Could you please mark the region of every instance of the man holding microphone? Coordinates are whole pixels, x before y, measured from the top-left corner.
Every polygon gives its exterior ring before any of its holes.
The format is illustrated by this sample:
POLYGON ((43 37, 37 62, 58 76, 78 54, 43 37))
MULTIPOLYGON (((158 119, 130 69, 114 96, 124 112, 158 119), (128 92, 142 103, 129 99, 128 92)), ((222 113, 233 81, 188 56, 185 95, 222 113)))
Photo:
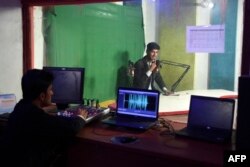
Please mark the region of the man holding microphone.
POLYGON ((162 78, 159 70, 160 66, 160 61, 156 59, 158 58, 158 53, 160 49, 160 47, 157 43, 153 42, 147 44, 147 48, 146 51, 147 55, 137 61, 134 66, 135 70, 134 71, 134 77, 133 86, 136 88, 147 89, 156 90, 154 83, 157 83, 159 87, 161 92, 166 95, 170 95, 171 93, 166 87, 166 86, 162 78))

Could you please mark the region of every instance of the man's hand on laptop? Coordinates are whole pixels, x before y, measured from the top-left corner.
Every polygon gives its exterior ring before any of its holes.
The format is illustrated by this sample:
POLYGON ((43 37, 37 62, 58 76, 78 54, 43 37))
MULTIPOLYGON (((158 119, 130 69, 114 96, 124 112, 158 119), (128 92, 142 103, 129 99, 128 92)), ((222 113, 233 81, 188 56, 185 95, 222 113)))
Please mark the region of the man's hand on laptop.
POLYGON ((175 93, 168 90, 164 90, 163 95, 167 96, 172 95, 175 93))

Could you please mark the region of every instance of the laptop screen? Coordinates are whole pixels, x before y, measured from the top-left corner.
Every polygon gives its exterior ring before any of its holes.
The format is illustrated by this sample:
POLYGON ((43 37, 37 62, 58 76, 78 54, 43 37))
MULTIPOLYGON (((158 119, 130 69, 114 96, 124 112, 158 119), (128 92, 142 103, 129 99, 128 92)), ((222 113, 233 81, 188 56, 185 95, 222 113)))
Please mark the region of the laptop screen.
POLYGON ((118 89, 117 100, 117 114, 126 116, 127 115, 132 116, 136 116, 149 118, 153 118, 157 119, 158 117, 159 96, 159 91, 148 90, 146 90, 127 88, 120 88, 118 89))
POLYGON ((188 126, 194 126, 203 127, 207 129, 219 129, 230 130, 232 129, 232 125, 234 112, 234 105, 235 101, 232 99, 225 99, 213 97, 209 97, 199 96, 192 95, 191 98, 189 114, 188 119, 188 126))

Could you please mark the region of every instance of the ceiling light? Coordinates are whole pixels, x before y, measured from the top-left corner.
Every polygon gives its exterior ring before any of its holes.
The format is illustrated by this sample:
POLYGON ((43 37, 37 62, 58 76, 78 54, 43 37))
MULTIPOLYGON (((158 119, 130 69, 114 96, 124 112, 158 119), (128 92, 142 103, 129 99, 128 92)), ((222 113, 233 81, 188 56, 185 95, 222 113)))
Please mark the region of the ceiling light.
POLYGON ((204 0, 200 2, 199 5, 204 8, 209 8, 210 9, 214 7, 214 3, 210 0, 204 0))

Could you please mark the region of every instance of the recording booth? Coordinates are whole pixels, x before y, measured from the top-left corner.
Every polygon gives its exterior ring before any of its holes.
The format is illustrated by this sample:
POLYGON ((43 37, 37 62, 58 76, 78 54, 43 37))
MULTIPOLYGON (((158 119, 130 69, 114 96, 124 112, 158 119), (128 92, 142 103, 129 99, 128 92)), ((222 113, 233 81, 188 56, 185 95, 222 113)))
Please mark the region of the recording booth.
MULTIPOLYGON (((175 136, 175 131, 185 127, 187 118, 188 106, 191 94, 206 95, 216 97, 236 97, 235 92, 220 90, 206 90, 202 91, 194 90, 189 91, 176 92, 179 96, 160 96, 159 119, 157 125, 145 131, 140 131, 128 128, 120 127, 113 127, 102 123, 100 118, 86 125, 77 135, 68 151, 68 166, 80 167, 81 166, 101 166, 99 165, 124 167, 132 164, 138 166, 147 166, 151 165, 181 167, 179 166, 219 167, 223 166, 223 158, 225 150, 232 150, 236 147, 234 138, 230 143, 221 144, 185 138, 180 138, 175 136), (176 111, 184 111, 187 113, 176 115, 176 111), (124 142, 117 142, 113 139, 120 139, 124 142), (182 117, 181 121, 177 118, 182 117), (177 108, 171 108, 175 106, 177 108)), ((50 71, 55 75, 61 77, 55 77, 55 81, 53 84, 54 90, 54 97, 53 101, 64 105, 58 106, 63 108, 72 103, 88 105, 93 105, 90 100, 83 101, 83 85, 84 69, 58 68, 46 67, 43 69, 50 71), (68 82, 63 83, 59 80, 69 76, 68 82), (61 84, 63 84, 62 88, 58 90, 56 88, 61 84), (70 91, 67 93, 62 93, 61 90, 70 91), (68 89, 65 90, 67 83, 68 89), (79 89, 81 93, 79 95, 79 89), (69 88, 74 87, 74 89, 69 88)), ((143 99, 144 95, 139 97, 143 99)), ((106 118, 104 114, 102 118, 106 118)))

